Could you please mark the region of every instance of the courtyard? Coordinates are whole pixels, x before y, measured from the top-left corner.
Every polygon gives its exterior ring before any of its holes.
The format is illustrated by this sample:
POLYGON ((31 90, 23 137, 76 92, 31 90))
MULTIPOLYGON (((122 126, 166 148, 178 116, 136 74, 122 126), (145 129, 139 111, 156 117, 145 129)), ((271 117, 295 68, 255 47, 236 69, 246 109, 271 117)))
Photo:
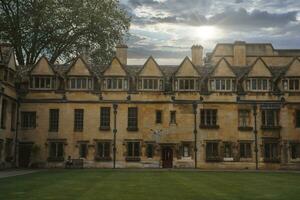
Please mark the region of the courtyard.
POLYGON ((0 179, 0 199, 22 199, 31 200, 36 199, 41 200, 45 199, 74 200, 98 199, 105 200, 116 199, 121 200, 147 199, 164 200, 168 199, 173 200, 208 200, 212 199, 216 200, 221 199, 266 199, 295 200, 300 198, 300 173, 296 172, 224 172, 214 171, 210 172, 187 170, 136 170, 132 169, 120 170, 89 169, 79 170, 46 170, 33 173, 0 179))

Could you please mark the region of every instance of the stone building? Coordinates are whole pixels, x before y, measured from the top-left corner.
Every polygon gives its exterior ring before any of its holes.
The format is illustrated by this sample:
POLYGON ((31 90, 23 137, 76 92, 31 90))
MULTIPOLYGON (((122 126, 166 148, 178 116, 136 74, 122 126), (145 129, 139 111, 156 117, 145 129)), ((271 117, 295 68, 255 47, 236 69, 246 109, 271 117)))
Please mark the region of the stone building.
POLYGON ((127 45, 116 46, 116 56, 108 66, 91 66, 85 54, 74 59, 71 63, 63 65, 51 65, 44 56, 33 66, 24 68, 16 66, 11 47, 1 44, 0 82, 1 86, 0 100, 1 108, 0 158, 3 166, 7 166, 15 160, 17 165, 24 167, 31 165, 50 167, 62 167, 68 156, 84 159, 84 167, 112 168, 115 162, 115 167, 191 168, 195 167, 205 169, 255 169, 256 165, 261 169, 294 169, 300 166, 300 50, 288 50, 274 49, 272 44, 253 44, 239 41, 231 44, 217 44, 213 51, 203 58, 203 47, 199 45, 192 46, 192 59, 186 57, 179 66, 161 66, 150 56, 143 66, 127 65, 127 45), (18 77, 14 84, 14 76, 18 77))

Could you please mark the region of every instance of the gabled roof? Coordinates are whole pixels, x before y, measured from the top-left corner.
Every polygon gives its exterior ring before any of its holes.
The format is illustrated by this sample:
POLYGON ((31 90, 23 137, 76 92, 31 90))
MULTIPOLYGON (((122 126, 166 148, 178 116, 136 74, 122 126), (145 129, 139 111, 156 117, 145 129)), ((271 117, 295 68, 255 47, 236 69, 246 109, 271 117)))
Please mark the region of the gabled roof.
POLYGON ((37 68, 35 67, 38 67, 40 63, 40 61, 41 63, 44 59, 46 62, 53 74, 56 74, 56 69, 55 71, 52 65, 53 64, 50 64, 46 56, 44 54, 43 56, 39 58, 40 59, 36 62, 37 63, 33 65, 29 71, 29 73, 32 73, 33 70, 37 68))
POLYGON ((287 67, 285 74, 285 76, 294 77, 292 76, 296 77, 294 76, 300 76, 300 59, 296 57, 292 60, 292 61, 287 67))
POLYGON ((114 57, 108 66, 102 71, 102 75, 104 75, 105 72, 110 68, 111 68, 114 61, 117 61, 118 63, 124 71, 126 74, 127 75, 129 75, 129 73, 125 66, 123 65, 117 57, 114 57))
POLYGON ((236 75, 233 70, 229 62, 223 57, 224 58, 220 59, 213 69, 211 73, 212 76, 225 77, 236 77, 236 75), (221 68, 219 67, 223 67, 223 70, 226 70, 221 73, 224 73, 224 75, 220 76, 221 75, 213 75, 218 72, 217 70, 221 68), (229 74, 225 74, 226 72, 229 74))
POLYGON ((138 75, 140 75, 143 71, 148 65, 150 61, 153 61, 155 65, 161 73, 163 77, 165 75, 164 72, 152 56, 150 56, 147 60, 143 66, 139 71, 137 74, 138 75))
POLYGON ((83 62, 83 64, 89 72, 91 74, 89 75, 94 75, 93 71, 91 70, 89 66, 81 56, 80 55, 76 57, 76 58, 65 72, 66 75, 70 72, 72 68, 76 65, 79 60, 83 62))
POLYGON ((253 70, 261 70, 264 68, 256 69, 256 67, 261 63, 265 68, 265 73, 270 73, 267 75, 260 75, 261 72, 264 72, 262 71, 260 72, 256 71, 257 72, 253 71, 258 74, 252 77, 258 76, 259 78, 260 76, 263 77, 267 77, 265 76, 272 77, 272 72, 271 70, 261 57, 258 57, 250 67, 249 71, 248 72, 247 76, 249 76, 253 70))
MULTIPOLYGON (((188 56, 186 56, 177 69, 174 73, 174 76, 178 75, 177 74, 187 61, 193 68, 197 73, 200 77, 200 75, 199 70, 198 70, 194 64, 193 64, 188 56)), ((192 74, 191 75, 192 77, 192 74)))

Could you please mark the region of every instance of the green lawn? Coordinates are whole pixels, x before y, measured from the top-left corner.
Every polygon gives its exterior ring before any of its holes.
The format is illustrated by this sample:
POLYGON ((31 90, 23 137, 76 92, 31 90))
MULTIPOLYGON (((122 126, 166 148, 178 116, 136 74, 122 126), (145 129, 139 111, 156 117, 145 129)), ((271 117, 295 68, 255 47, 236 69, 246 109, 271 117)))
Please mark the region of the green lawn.
POLYGON ((79 199, 116 200, 141 200, 145 199, 158 200, 164 199, 177 200, 211 200, 226 199, 230 200, 239 199, 261 199, 300 200, 300 173, 262 173, 240 172, 203 172, 181 171, 156 171, 112 170, 95 170, 56 170, 46 171, 20 176, 0 179, 0 200, 7 200, 20 199, 29 200, 34 199, 38 200, 47 199, 64 200, 62 199, 75 200, 79 199))

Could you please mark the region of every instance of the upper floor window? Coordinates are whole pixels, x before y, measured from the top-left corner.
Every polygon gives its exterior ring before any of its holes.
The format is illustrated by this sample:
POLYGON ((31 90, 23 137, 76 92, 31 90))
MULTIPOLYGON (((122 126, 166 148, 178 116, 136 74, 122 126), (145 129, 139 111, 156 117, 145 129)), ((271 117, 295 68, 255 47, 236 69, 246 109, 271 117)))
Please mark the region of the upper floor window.
POLYGON ((296 110, 295 117, 295 121, 296 123, 295 122, 296 128, 300 128, 300 110, 296 110))
POLYGON ((84 123, 83 125, 84 117, 84 110, 82 109, 75 109, 74 112, 74 131, 81 132, 83 131, 83 127, 84 123))
POLYGON ((200 114, 200 126, 201 128, 210 127, 215 127, 219 126, 217 124, 217 110, 215 109, 201 109, 200 114))
POLYGON ((269 91, 271 88, 271 84, 269 79, 267 78, 251 78, 247 80, 247 90, 250 91, 269 91))
POLYGON ((50 90, 55 88, 56 86, 55 87, 56 79, 54 77, 48 76, 32 76, 30 79, 30 89, 41 89, 50 90))
POLYGON ((176 111, 170 111, 170 124, 176 124, 176 111))
POLYGON ((155 123, 157 124, 161 124, 162 122, 162 110, 156 110, 156 118, 155 123))
POLYGON ((250 110, 244 109, 242 109, 238 111, 239 123, 239 127, 244 127, 242 128, 249 127, 250 127, 250 110))
MULTIPOLYGON (((13 84, 15 80, 15 72, 10 70, 6 68, 5 70, 4 68, 3 75, 3 80, 9 83, 13 84)), ((1 76, 0 78, 2 78, 1 76)))
POLYGON ((59 109, 50 109, 49 112, 49 131, 52 132, 58 132, 59 124, 59 109))
POLYGON ((265 109, 261 111, 262 121, 262 126, 265 127, 275 127, 279 126, 279 110, 275 109, 265 109))
POLYGON ((109 130, 110 128, 110 107, 101 107, 100 112, 100 130, 109 130))
POLYGON ((104 79, 104 89, 109 90, 128 90, 128 80, 124 78, 119 78, 115 77, 117 78, 108 78, 104 79))
POLYGON ((91 90, 93 86, 93 83, 92 78, 88 77, 70 77, 68 80, 69 89, 74 90, 91 90))
POLYGON ((217 78, 219 79, 214 79, 210 80, 210 85, 211 91, 234 91, 236 87, 235 80, 233 79, 225 79, 223 78, 221 79, 217 78))
POLYGON ((6 127, 7 110, 7 100, 3 100, 2 102, 1 117, 1 123, 0 128, 5 129, 6 127))
POLYGON ((175 90, 178 91, 189 91, 198 90, 199 88, 199 80, 194 78, 180 78, 175 81, 175 90))
POLYGON ((34 128, 36 127, 36 112, 21 112, 21 127, 25 129, 34 128))
POLYGON ((300 78, 296 79, 295 78, 291 79, 286 79, 282 81, 282 86, 285 91, 300 91, 300 78))
POLYGON ((158 90, 163 90, 163 81, 162 79, 152 78, 143 78, 139 79, 139 90, 151 90, 149 91, 153 90, 157 91, 158 90))
POLYGON ((131 107, 129 108, 128 109, 128 126, 127 130, 130 131, 137 131, 138 129, 138 108, 136 107, 131 107))

